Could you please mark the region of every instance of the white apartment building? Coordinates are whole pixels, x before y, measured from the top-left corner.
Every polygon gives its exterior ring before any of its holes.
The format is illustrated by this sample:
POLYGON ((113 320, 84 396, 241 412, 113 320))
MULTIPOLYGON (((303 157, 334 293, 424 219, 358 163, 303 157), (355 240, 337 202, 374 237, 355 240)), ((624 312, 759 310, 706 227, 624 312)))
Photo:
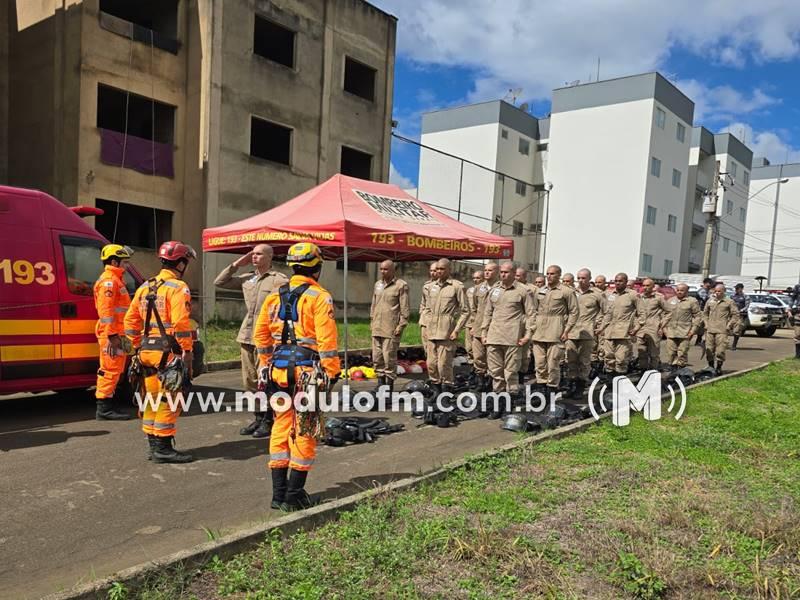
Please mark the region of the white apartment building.
POLYGON ((715 135, 704 127, 692 128, 686 196, 685 214, 679 271, 683 273, 698 273, 702 271, 707 225, 707 215, 701 211, 705 192, 713 190, 716 173, 720 172, 720 181, 725 185, 719 187, 716 215, 718 219, 715 241, 712 247, 710 273, 739 274, 742 263, 752 164, 752 151, 734 136, 728 133, 715 135))
POLYGON ((446 206, 450 214, 473 225, 505 235, 518 234, 515 238, 515 259, 540 271, 553 262, 572 272, 584 266, 609 276, 622 270, 632 276, 666 277, 675 272, 700 272, 703 247, 694 242, 705 237, 705 221, 696 200, 712 183, 717 161, 736 181, 729 191, 720 191, 720 229, 710 271, 738 274, 745 218, 752 153, 731 134, 715 135, 693 125, 694 103, 658 72, 555 89, 549 118, 539 119, 501 100, 423 114, 422 144, 503 173, 498 175, 468 164, 462 169, 458 159, 424 148, 420 155, 419 196, 430 203, 446 206), (509 177, 533 184, 527 187, 509 177))
POLYGON ((800 282, 800 262, 798 258, 800 246, 800 163, 771 165, 766 159, 761 158, 754 161, 751 177, 753 190, 749 205, 741 273, 748 286, 756 276, 771 277, 763 283, 765 288, 785 289, 800 282), (772 268, 770 274, 770 252, 774 225, 775 235, 772 256, 772 268))
POLYGON ((450 216, 470 225, 515 239, 515 260, 533 270, 539 270, 541 235, 546 199, 543 171, 546 167, 547 143, 549 119, 540 119, 504 101, 493 101, 423 114, 421 144, 444 152, 440 152, 422 147, 417 194, 419 198, 437 207, 450 216))

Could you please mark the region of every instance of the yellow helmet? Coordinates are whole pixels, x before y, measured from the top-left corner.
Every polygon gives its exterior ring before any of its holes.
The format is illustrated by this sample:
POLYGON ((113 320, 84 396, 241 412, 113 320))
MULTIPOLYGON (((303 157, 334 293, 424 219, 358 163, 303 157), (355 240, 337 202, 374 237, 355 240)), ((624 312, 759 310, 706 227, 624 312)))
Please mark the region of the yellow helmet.
POLYGON ((102 248, 100 257, 102 262, 111 258, 130 259, 134 252, 130 247, 116 244, 107 244, 102 248))
POLYGON ((317 245, 307 242, 301 242, 293 245, 289 248, 287 256, 287 266, 293 266, 314 267, 322 262, 322 255, 320 250, 317 245))

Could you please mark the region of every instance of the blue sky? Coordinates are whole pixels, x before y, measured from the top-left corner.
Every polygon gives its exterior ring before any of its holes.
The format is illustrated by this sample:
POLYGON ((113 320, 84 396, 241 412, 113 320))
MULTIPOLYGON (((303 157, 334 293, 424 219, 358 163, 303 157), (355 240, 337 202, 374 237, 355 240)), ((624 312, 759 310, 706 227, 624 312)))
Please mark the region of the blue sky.
MULTIPOLYGON (((599 55, 601 80, 656 70, 666 76, 695 102, 695 125, 702 125, 715 132, 730 131, 742 139, 759 155, 767 156, 772 162, 800 162, 800 0, 765 0, 748 4, 727 0, 563 0, 373 0, 374 4, 399 18, 395 78, 394 113, 399 133, 418 140, 421 114, 434 109, 505 97, 509 89, 523 88, 517 103, 528 102, 534 115, 542 116, 548 113, 551 90, 573 80, 587 81, 594 76, 599 55)), ((406 186, 417 180, 417 149, 395 141, 392 154, 392 180, 406 186)))

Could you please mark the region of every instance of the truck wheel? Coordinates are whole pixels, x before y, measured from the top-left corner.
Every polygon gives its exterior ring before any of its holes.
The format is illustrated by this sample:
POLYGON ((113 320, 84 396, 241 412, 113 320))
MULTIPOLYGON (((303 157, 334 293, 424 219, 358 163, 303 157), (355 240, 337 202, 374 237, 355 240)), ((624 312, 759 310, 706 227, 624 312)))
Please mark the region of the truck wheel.
POLYGON ((775 334, 777 327, 773 326, 763 328, 755 330, 758 337, 770 337, 775 334))

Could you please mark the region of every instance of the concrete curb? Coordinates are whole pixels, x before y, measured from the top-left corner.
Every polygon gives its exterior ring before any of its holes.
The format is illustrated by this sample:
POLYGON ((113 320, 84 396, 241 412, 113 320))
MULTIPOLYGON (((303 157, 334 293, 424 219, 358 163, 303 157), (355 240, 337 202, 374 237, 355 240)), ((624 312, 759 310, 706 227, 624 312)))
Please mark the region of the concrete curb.
MULTIPOLYGON (((235 555, 252 549, 262 542, 269 533, 276 530, 288 534, 322 525, 333 520, 341 513, 352 509, 361 502, 378 496, 415 489, 423 484, 439 481, 455 470, 462 468, 474 461, 502 455, 508 452, 554 439, 559 439, 585 430, 600 421, 589 418, 568 425, 513 441, 473 456, 462 458, 442 466, 428 473, 395 481, 300 512, 291 514, 178 552, 119 571, 112 576, 103 578, 70 590, 47 595, 41 600, 105 600, 110 587, 117 581, 131 588, 142 585, 149 577, 161 575, 178 564, 189 569, 202 567, 213 555, 225 560, 235 555)), ((689 390, 737 377, 766 368, 771 362, 766 362, 759 365, 688 386, 689 390)), ((611 417, 611 411, 601 415, 600 420, 611 417)))

